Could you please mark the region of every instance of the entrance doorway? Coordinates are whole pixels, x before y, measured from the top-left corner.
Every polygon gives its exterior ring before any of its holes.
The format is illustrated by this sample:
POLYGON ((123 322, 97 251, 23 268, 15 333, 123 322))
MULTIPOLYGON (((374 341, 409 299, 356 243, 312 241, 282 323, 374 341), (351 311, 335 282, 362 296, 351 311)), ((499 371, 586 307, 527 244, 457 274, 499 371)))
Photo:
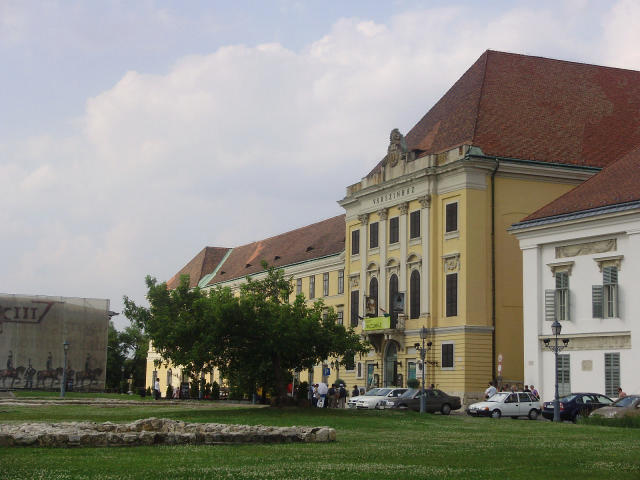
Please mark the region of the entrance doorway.
POLYGON ((384 386, 387 387, 395 386, 397 382, 397 367, 398 345, 395 341, 390 341, 387 346, 384 358, 384 386))

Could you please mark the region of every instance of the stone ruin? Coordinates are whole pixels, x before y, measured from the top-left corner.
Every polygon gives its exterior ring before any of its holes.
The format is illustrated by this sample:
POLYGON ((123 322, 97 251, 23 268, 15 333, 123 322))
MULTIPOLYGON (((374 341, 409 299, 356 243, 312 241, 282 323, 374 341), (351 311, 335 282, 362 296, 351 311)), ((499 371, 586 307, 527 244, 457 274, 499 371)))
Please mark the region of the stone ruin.
POLYGON ((283 427, 236 425, 209 423, 189 423, 169 419, 149 418, 135 421, 127 424, 84 422, 40 423, 0 424, 0 446, 63 447, 109 447, 122 446, 199 444, 212 445, 219 444, 325 442, 332 442, 336 440, 336 430, 328 427, 283 427))

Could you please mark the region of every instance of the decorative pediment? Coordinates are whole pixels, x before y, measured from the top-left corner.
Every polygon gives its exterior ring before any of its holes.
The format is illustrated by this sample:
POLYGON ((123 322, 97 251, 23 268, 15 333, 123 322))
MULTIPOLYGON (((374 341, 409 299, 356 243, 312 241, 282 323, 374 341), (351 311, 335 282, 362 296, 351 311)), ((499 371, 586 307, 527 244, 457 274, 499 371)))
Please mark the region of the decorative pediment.
POLYGON ((551 271, 553 277, 555 278, 556 272, 567 272, 570 276, 575 262, 573 261, 569 261, 567 262, 556 262, 547 264, 551 271))
POLYGON ((459 271, 460 265, 460 253, 456 252, 448 254, 442 256, 443 261, 444 273, 451 273, 459 271))
POLYGON ((600 272, 602 272, 604 267, 608 267, 612 266, 617 268, 617 270, 621 270, 622 260, 624 259, 624 255, 618 255, 616 256, 602 257, 593 259, 598 265, 600 272))

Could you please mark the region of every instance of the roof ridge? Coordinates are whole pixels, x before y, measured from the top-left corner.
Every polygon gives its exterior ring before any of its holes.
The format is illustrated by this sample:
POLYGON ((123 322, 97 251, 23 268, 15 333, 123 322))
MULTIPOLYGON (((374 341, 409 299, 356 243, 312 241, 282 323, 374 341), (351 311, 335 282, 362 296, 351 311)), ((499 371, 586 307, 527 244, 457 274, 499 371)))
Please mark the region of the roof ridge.
POLYGON ((481 82, 481 86, 480 93, 478 97, 474 119, 473 132, 472 131, 471 141, 472 145, 475 144, 476 130, 477 132, 479 113, 480 115, 480 107, 484 93, 485 89, 485 85, 487 76, 488 63, 489 59, 489 54, 494 51, 488 49, 484 52, 485 60, 483 70, 483 77, 481 82))
POLYGON ((337 219, 340 217, 345 217, 345 214, 341 214, 336 216, 325 219, 285 232, 278 234, 262 239, 253 241, 233 248, 239 248, 266 241, 281 237, 301 230, 309 228, 322 223, 337 219))

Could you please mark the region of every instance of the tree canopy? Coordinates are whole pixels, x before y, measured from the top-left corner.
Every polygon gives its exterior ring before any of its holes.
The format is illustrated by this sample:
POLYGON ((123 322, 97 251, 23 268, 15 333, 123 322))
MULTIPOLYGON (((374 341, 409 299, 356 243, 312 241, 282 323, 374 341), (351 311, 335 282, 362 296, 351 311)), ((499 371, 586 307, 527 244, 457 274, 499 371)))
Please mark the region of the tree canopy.
POLYGON ((337 323, 337 314, 320 300, 309 306, 302 294, 290 301, 293 286, 290 278, 286 278, 283 272, 265 264, 266 277, 257 281, 249 277, 236 296, 229 288, 214 288, 207 293, 198 288, 190 289, 188 277, 184 276, 176 289, 168 290, 165 283, 159 283, 153 278, 147 277, 149 308, 139 306, 125 297, 125 315, 145 330, 162 357, 195 373, 217 367, 226 378, 233 378, 249 393, 258 386, 267 387, 281 396, 286 396, 286 387, 292 371, 308 369, 330 357, 342 358, 345 364, 356 354, 368 352, 369 346, 353 331, 337 323))

